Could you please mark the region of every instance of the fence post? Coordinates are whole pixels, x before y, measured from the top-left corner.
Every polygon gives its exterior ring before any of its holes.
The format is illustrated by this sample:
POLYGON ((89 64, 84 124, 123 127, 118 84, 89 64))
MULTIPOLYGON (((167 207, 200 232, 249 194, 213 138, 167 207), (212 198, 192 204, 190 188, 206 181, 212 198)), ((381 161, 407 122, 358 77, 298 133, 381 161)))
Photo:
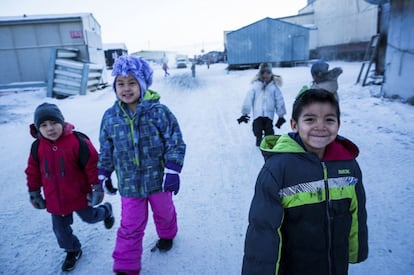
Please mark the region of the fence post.
POLYGON ((55 66, 57 55, 58 48, 53 48, 50 50, 49 67, 48 77, 47 88, 47 97, 52 97, 53 95, 54 77, 55 66))
POLYGON ((89 71, 89 65, 88 63, 84 63, 82 72, 81 85, 80 95, 86 95, 88 89, 89 71))

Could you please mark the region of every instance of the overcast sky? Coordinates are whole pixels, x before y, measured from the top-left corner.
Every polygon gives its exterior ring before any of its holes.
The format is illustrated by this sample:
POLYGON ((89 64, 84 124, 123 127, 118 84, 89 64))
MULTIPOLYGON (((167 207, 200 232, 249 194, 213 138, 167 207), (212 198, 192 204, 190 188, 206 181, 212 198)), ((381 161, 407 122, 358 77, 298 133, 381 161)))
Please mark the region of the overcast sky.
POLYGON ((130 53, 142 50, 177 50, 186 49, 191 54, 199 54, 203 48, 205 51, 214 50, 223 50, 223 31, 234 30, 255 22, 266 17, 274 18, 298 14, 298 10, 306 6, 307 0, 211 0, 207 1, 191 0, 162 0, 152 1, 130 0, 11 0, 0 0, 0 16, 11 16, 47 14, 78 13, 92 13, 101 26, 103 43, 125 43, 130 53))

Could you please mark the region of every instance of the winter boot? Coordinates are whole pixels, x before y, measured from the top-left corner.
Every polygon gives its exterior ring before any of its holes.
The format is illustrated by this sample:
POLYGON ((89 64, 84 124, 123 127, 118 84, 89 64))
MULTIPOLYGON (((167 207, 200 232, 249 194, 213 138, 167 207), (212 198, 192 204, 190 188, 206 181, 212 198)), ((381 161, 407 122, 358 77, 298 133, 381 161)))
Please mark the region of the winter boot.
POLYGON ((78 250, 80 251, 71 252, 67 252, 67 255, 63 263, 62 267, 62 271, 70 271, 74 269, 77 262, 81 257, 82 255, 82 250, 78 250))
POLYGON ((109 214, 108 215, 104 220, 104 222, 105 228, 110 229, 111 229, 114 224, 115 219, 114 218, 112 210, 112 205, 108 202, 107 202, 103 204, 103 206, 109 214))
POLYGON ((138 275, 140 274, 140 270, 136 271, 120 271, 116 272, 116 275, 138 275))
POLYGON ((162 239, 162 238, 157 241, 156 246, 160 251, 164 252, 169 251, 172 247, 173 243, 173 239, 162 239))

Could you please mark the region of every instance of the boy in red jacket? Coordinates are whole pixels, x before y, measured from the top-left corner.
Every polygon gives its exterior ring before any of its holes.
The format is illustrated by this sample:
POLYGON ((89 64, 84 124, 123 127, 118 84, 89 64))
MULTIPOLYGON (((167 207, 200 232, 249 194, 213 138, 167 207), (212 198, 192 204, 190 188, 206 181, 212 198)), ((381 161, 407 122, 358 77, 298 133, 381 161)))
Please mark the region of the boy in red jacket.
POLYGON ((74 126, 64 121, 64 117, 59 109, 55 104, 43 103, 36 108, 34 115, 34 124, 30 125, 31 135, 38 140, 37 157, 31 153, 28 160, 28 165, 25 171, 27 178, 27 183, 31 204, 38 209, 46 209, 52 216, 53 230, 57 239, 59 246, 65 250, 67 255, 62 267, 63 272, 73 270, 76 263, 82 254, 81 245, 78 239, 73 233, 71 226, 73 222, 73 212, 77 213, 82 220, 88 223, 104 222, 106 228, 110 229, 114 223, 111 204, 107 202, 95 208, 93 206, 100 204, 104 196, 103 188, 99 183, 97 165, 98 153, 90 141, 85 139, 89 152, 87 161, 84 167, 80 167, 79 161, 80 155, 80 140, 73 131, 74 126), (41 194, 42 187, 45 198, 41 194))

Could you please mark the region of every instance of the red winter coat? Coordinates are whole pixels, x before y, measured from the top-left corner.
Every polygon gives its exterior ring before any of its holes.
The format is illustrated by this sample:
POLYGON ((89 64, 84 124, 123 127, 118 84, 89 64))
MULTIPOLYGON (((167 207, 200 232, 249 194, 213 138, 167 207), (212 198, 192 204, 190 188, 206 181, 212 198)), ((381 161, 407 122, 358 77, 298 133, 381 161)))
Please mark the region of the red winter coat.
POLYGON ((96 150, 90 141, 85 139, 89 149, 89 157, 84 169, 79 166, 79 141, 77 136, 72 131, 75 127, 69 123, 65 123, 64 131, 61 137, 54 142, 44 138, 35 130, 34 125, 31 125, 31 135, 39 139, 38 154, 38 163, 30 153, 28 161, 28 165, 25 171, 27 178, 28 192, 37 191, 43 186, 43 194, 46 201, 46 207, 48 212, 58 215, 67 215, 75 211, 83 209, 87 207, 87 200, 86 195, 91 192, 91 184, 98 184, 98 172, 97 168, 98 154, 96 150))

